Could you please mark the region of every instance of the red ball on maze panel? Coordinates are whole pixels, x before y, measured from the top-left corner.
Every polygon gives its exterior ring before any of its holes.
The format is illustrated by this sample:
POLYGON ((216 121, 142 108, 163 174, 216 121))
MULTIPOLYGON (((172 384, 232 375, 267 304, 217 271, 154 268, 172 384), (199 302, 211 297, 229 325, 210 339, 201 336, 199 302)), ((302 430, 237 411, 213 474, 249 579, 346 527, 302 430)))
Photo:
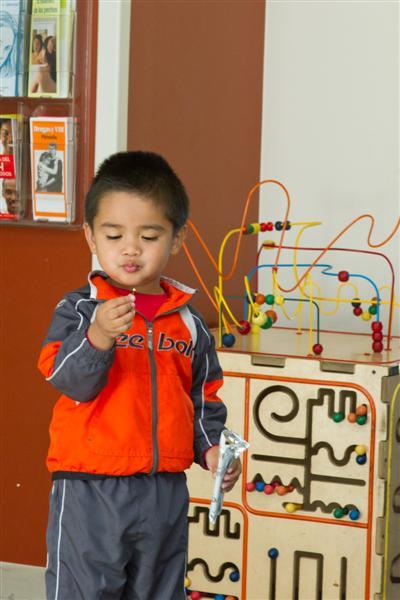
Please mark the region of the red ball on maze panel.
POLYGON ((381 331, 383 329, 383 325, 382 322, 378 321, 374 321, 373 323, 372 321, 371 327, 372 331, 377 332, 377 331, 381 331))
POLYGON ((351 423, 355 423, 356 421, 356 413, 349 413, 347 417, 347 420, 351 423))
POLYGON ((313 349, 314 354, 318 355, 322 354, 323 350, 323 346, 321 344, 317 343, 315 344, 314 344, 312 349, 313 349))
POLYGON ((250 492, 255 490, 256 488, 256 484, 253 482, 250 482, 246 483, 246 490, 250 492))
POLYGON ((343 270, 338 273, 338 277, 339 281, 343 282, 347 282, 349 279, 349 274, 347 271, 343 270))
POLYGON ((193 600, 201 600, 201 593, 197 591, 192 591, 190 595, 190 599, 193 600))
POLYGON ((271 485, 270 484, 266 484, 263 491, 267 495, 269 495, 273 493, 275 488, 271 485))

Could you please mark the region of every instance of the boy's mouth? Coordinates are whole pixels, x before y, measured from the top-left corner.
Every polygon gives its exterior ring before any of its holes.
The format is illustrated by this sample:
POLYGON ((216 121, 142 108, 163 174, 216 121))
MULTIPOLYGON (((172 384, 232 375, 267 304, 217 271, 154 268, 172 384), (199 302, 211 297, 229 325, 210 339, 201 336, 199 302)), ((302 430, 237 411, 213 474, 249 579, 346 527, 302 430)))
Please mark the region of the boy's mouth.
POLYGON ((136 264, 131 263, 127 263, 123 265, 123 269, 128 273, 133 273, 138 271, 140 267, 136 264))

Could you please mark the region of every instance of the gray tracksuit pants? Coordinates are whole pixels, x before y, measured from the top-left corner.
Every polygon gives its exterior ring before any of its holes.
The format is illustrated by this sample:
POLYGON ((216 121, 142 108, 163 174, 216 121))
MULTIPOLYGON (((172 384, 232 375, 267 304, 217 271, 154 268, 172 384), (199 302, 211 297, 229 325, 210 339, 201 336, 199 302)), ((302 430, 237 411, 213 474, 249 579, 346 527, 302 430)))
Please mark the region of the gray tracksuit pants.
POLYGON ((182 600, 186 598, 184 585, 187 539, 188 492, 185 473, 159 473, 152 476, 143 475, 97 480, 61 479, 54 482, 50 500, 50 510, 47 534, 48 562, 46 573, 47 600, 182 600))

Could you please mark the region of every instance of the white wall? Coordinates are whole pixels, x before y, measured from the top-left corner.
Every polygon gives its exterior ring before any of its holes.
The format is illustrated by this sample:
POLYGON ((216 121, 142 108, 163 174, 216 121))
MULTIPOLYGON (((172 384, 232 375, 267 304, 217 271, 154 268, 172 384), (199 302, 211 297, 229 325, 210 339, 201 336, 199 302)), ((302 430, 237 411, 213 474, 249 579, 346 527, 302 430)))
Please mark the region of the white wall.
MULTIPOLYGON (((372 241, 382 241, 390 232, 399 214, 399 3, 395 1, 280 1, 267 0, 264 74, 261 179, 274 178, 284 182, 292 197, 291 221, 320 220, 323 224, 304 235, 303 245, 325 245, 354 218, 365 212, 371 212, 377 219, 372 241)), ((348 256, 336 253, 324 257, 323 262, 331 262, 335 267, 369 275, 380 285, 389 283, 389 273, 384 263, 373 258, 348 256)), ((260 198, 260 220, 282 220, 284 205, 282 193, 265 186, 260 198)), ((336 245, 367 249, 366 236, 369 224, 365 221, 351 229, 336 245)), ((366 326, 352 316, 350 307, 345 307, 323 324, 333 329, 347 326, 364 331, 366 326)), ((398 276, 400 233, 382 249, 392 259, 398 276)), ((329 294, 338 287, 332 278, 317 277, 329 294)), ((363 290, 364 296, 369 298, 375 295, 368 284, 363 290)), ((284 283, 293 284, 293 276, 288 274, 281 277, 284 283)), ((284 241, 293 245, 295 236, 291 231, 284 241)), ((301 257, 305 262, 317 255, 304 252, 301 257)), ((286 254, 282 257, 288 262, 292 257, 286 254)))

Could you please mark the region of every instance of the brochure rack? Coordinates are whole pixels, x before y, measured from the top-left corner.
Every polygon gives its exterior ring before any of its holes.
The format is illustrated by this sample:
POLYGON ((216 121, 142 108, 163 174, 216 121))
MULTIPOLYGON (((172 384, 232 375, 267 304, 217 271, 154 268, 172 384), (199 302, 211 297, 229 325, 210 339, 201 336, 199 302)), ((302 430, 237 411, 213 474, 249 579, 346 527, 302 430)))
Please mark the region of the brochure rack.
MULTIPOLYGON (((92 169, 94 153, 93 145, 89 142, 94 139, 95 115, 92 109, 95 105, 95 63, 96 57, 93 48, 97 30, 97 2, 89 2, 77 0, 75 12, 67 18, 74 32, 72 50, 69 97, 55 97, 44 92, 29 98, 28 81, 28 73, 25 73, 25 96, 1 98, 1 115, 15 115, 23 124, 21 136, 16 141, 15 150, 21 158, 19 190, 21 209, 21 216, 17 219, 0 218, 0 226, 18 227, 23 226, 77 229, 81 227, 83 220, 83 199, 93 174, 92 169), (69 208, 68 215, 64 220, 55 220, 35 216, 33 201, 37 175, 37 171, 32 171, 32 140, 30 134, 31 119, 40 117, 52 119, 63 117, 71 125, 68 130, 68 143, 66 149, 68 153, 68 179, 65 183, 66 202, 69 208)), ((32 31, 28 28, 27 34, 31 41, 32 31)))

